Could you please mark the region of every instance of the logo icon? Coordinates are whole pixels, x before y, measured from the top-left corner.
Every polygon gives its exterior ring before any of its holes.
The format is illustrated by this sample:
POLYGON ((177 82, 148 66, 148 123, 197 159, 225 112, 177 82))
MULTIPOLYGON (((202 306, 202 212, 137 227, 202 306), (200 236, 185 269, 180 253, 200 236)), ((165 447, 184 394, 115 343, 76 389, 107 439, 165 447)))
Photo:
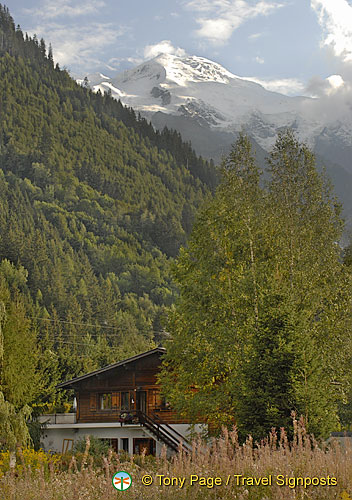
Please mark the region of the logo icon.
POLYGON ((131 485, 132 483, 132 479, 131 475, 124 471, 120 471, 116 473, 115 473, 113 477, 112 478, 112 483, 115 489, 119 490, 120 491, 124 491, 128 489, 131 485))

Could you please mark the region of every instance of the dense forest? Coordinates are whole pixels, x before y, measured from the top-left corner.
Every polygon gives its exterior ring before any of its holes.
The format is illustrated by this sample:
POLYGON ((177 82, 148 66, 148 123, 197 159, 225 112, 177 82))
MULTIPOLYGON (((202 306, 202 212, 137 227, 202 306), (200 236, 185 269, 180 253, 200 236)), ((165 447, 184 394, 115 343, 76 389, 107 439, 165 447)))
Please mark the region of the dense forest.
POLYGON ((28 441, 27 427, 21 424, 30 414, 70 410, 70 394, 58 394, 55 386, 63 381, 163 343, 168 349, 160 379, 165 395, 175 410, 197 423, 201 417, 215 431, 236 423, 242 440, 250 433, 260 440, 273 426, 290 428, 291 409, 304 416, 308 431, 326 437, 333 428, 350 426, 352 420, 351 327, 352 288, 351 283, 352 245, 343 252, 339 244, 343 226, 339 207, 324 176, 317 173, 314 154, 289 131, 281 134, 266 163, 267 177, 256 164, 249 141, 242 134, 221 169, 221 183, 213 163, 201 159, 175 130, 155 131, 151 124, 108 94, 94 93, 84 84, 80 86, 53 61, 52 49, 42 40, 26 36, 14 23, 6 6, 0 8, 0 445, 28 441))
POLYGON ((170 277, 170 264, 190 232, 196 210, 216 185, 217 177, 214 165, 195 155, 189 143, 184 143, 177 132, 166 130, 158 132, 145 120, 107 95, 95 94, 84 86, 79 86, 66 71, 54 65, 51 47, 47 48, 44 41, 28 37, 14 23, 7 8, 0 6, 0 302, 1 310, 0 323, 2 343, 0 362, 1 388, 7 401, 19 408, 24 404, 60 403, 56 400, 55 386, 58 382, 141 351, 163 340, 164 318, 177 293, 170 277))

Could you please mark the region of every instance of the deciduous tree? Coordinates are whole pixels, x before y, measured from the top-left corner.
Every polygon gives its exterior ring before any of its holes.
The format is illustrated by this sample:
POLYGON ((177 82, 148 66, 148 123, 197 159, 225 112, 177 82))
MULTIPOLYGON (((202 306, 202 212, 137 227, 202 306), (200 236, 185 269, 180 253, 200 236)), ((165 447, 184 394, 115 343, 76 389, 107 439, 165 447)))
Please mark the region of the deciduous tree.
POLYGON ((222 167, 223 178, 214 198, 200 212, 187 248, 182 250, 175 269, 175 276, 182 295, 171 318, 169 327, 172 334, 161 378, 165 392, 176 409, 197 421, 201 417, 213 425, 236 422, 243 436, 251 432, 257 439, 264 436, 272 426, 289 426, 291 410, 304 415, 309 431, 324 435, 337 423, 337 402, 343 390, 348 387, 350 340, 350 309, 351 301, 348 278, 340 259, 339 241, 342 225, 339 215, 339 207, 331 197, 328 183, 316 172, 313 154, 289 132, 280 135, 268 160, 270 179, 265 187, 260 181, 260 173, 255 164, 248 139, 242 135, 222 167))

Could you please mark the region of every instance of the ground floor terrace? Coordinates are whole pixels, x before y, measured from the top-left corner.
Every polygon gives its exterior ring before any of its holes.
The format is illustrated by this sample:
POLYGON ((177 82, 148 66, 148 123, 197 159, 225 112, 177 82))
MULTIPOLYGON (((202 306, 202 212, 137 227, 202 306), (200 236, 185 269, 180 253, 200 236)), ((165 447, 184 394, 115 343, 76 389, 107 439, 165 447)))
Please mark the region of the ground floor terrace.
MULTIPOLYGON (((118 452, 122 450, 130 454, 141 454, 143 450, 150 455, 159 456, 163 446, 166 446, 168 455, 175 453, 180 445, 186 450, 190 450, 190 424, 164 424, 135 416, 133 420, 113 422, 104 422, 84 423, 76 422, 76 413, 67 413, 65 414, 51 414, 39 416, 39 420, 43 425, 41 442, 44 450, 61 453, 71 450, 75 442, 87 436, 93 436, 99 439, 106 440, 114 451, 118 452)), ((195 425, 194 431, 200 433, 203 429, 203 425, 195 425)))

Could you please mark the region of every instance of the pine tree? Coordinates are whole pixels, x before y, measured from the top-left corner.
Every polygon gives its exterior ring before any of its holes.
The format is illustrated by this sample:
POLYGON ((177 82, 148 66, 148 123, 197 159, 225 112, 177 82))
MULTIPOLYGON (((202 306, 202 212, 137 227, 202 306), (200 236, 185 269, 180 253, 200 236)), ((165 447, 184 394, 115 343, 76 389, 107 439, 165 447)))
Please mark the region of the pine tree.
POLYGON ((271 179, 269 186, 269 217, 275 217, 275 222, 272 226, 271 238, 274 255, 273 263, 276 275, 271 287, 280 295, 280 301, 294 329, 295 357, 291 379, 293 408, 304 415, 307 427, 312 432, 326 435, 330 429, 337 425, 337 401, 349 387, 351 374, 348 355, 351 346, 350 279, 341 261, 341 249, 338 243, 342 233, 341 207, 331 195, 332 189, 325 177, 317 172, 315 165, 315 157, 306 145, 299 143, 291 131, 279 135, 268 162, 271 179))
POLYGON ((36 333, 32 327, 28 318, 25 301, 17 287, 24 280, 23 269, 17 269, 7 261, 2 261, 0 268, 0 303, 3 310, 2 328, 3 346, 3 358, 1 374, 1 389, 7 401, 17 409, 34 402, 38 394, 38 385, 40 381, 40 375, 37 370, 38 357, 36 333), (4 278, 4 271, 5 267, 8 281, 12 281, 11 288, 4 278))
MULTIPOLYGON (((33 384, 35 385, 38 379, 34 375, 33 366, 27 364, 32 362, 32 354, 27 351, 34 348, 30 334, 24 338, 20 335, 16 339, 17 329, 10 331, 9 326, 14 319, 18 327, 22 327, 21 322, 26 321, 17 308, 16 304, 11 300, 8 288, 5 284, 2 276, 0 276, 0 393, 0 447, 10 451, 10 467, 14 467, 16 460, 15 451, 17 446, 27 446, 31 441, 26 422, 31 414, 31 410, 27 403, 33 398, 33 384), (19 364, 13 362, 15 356, 21 357, 19 364), (20 353, 18 341, 24 344, 20 353), (22 362, 26 359, 25 367, 22 362), (28 338, 29 344, 25 345, 28 338)), ((29 333, 27 328, 26 333, 29 333)))
POLYGON ((53 52, 51 43, 49 43, 48 55, 48 59, 50 62, 52 66, 53 64, 53 52))

